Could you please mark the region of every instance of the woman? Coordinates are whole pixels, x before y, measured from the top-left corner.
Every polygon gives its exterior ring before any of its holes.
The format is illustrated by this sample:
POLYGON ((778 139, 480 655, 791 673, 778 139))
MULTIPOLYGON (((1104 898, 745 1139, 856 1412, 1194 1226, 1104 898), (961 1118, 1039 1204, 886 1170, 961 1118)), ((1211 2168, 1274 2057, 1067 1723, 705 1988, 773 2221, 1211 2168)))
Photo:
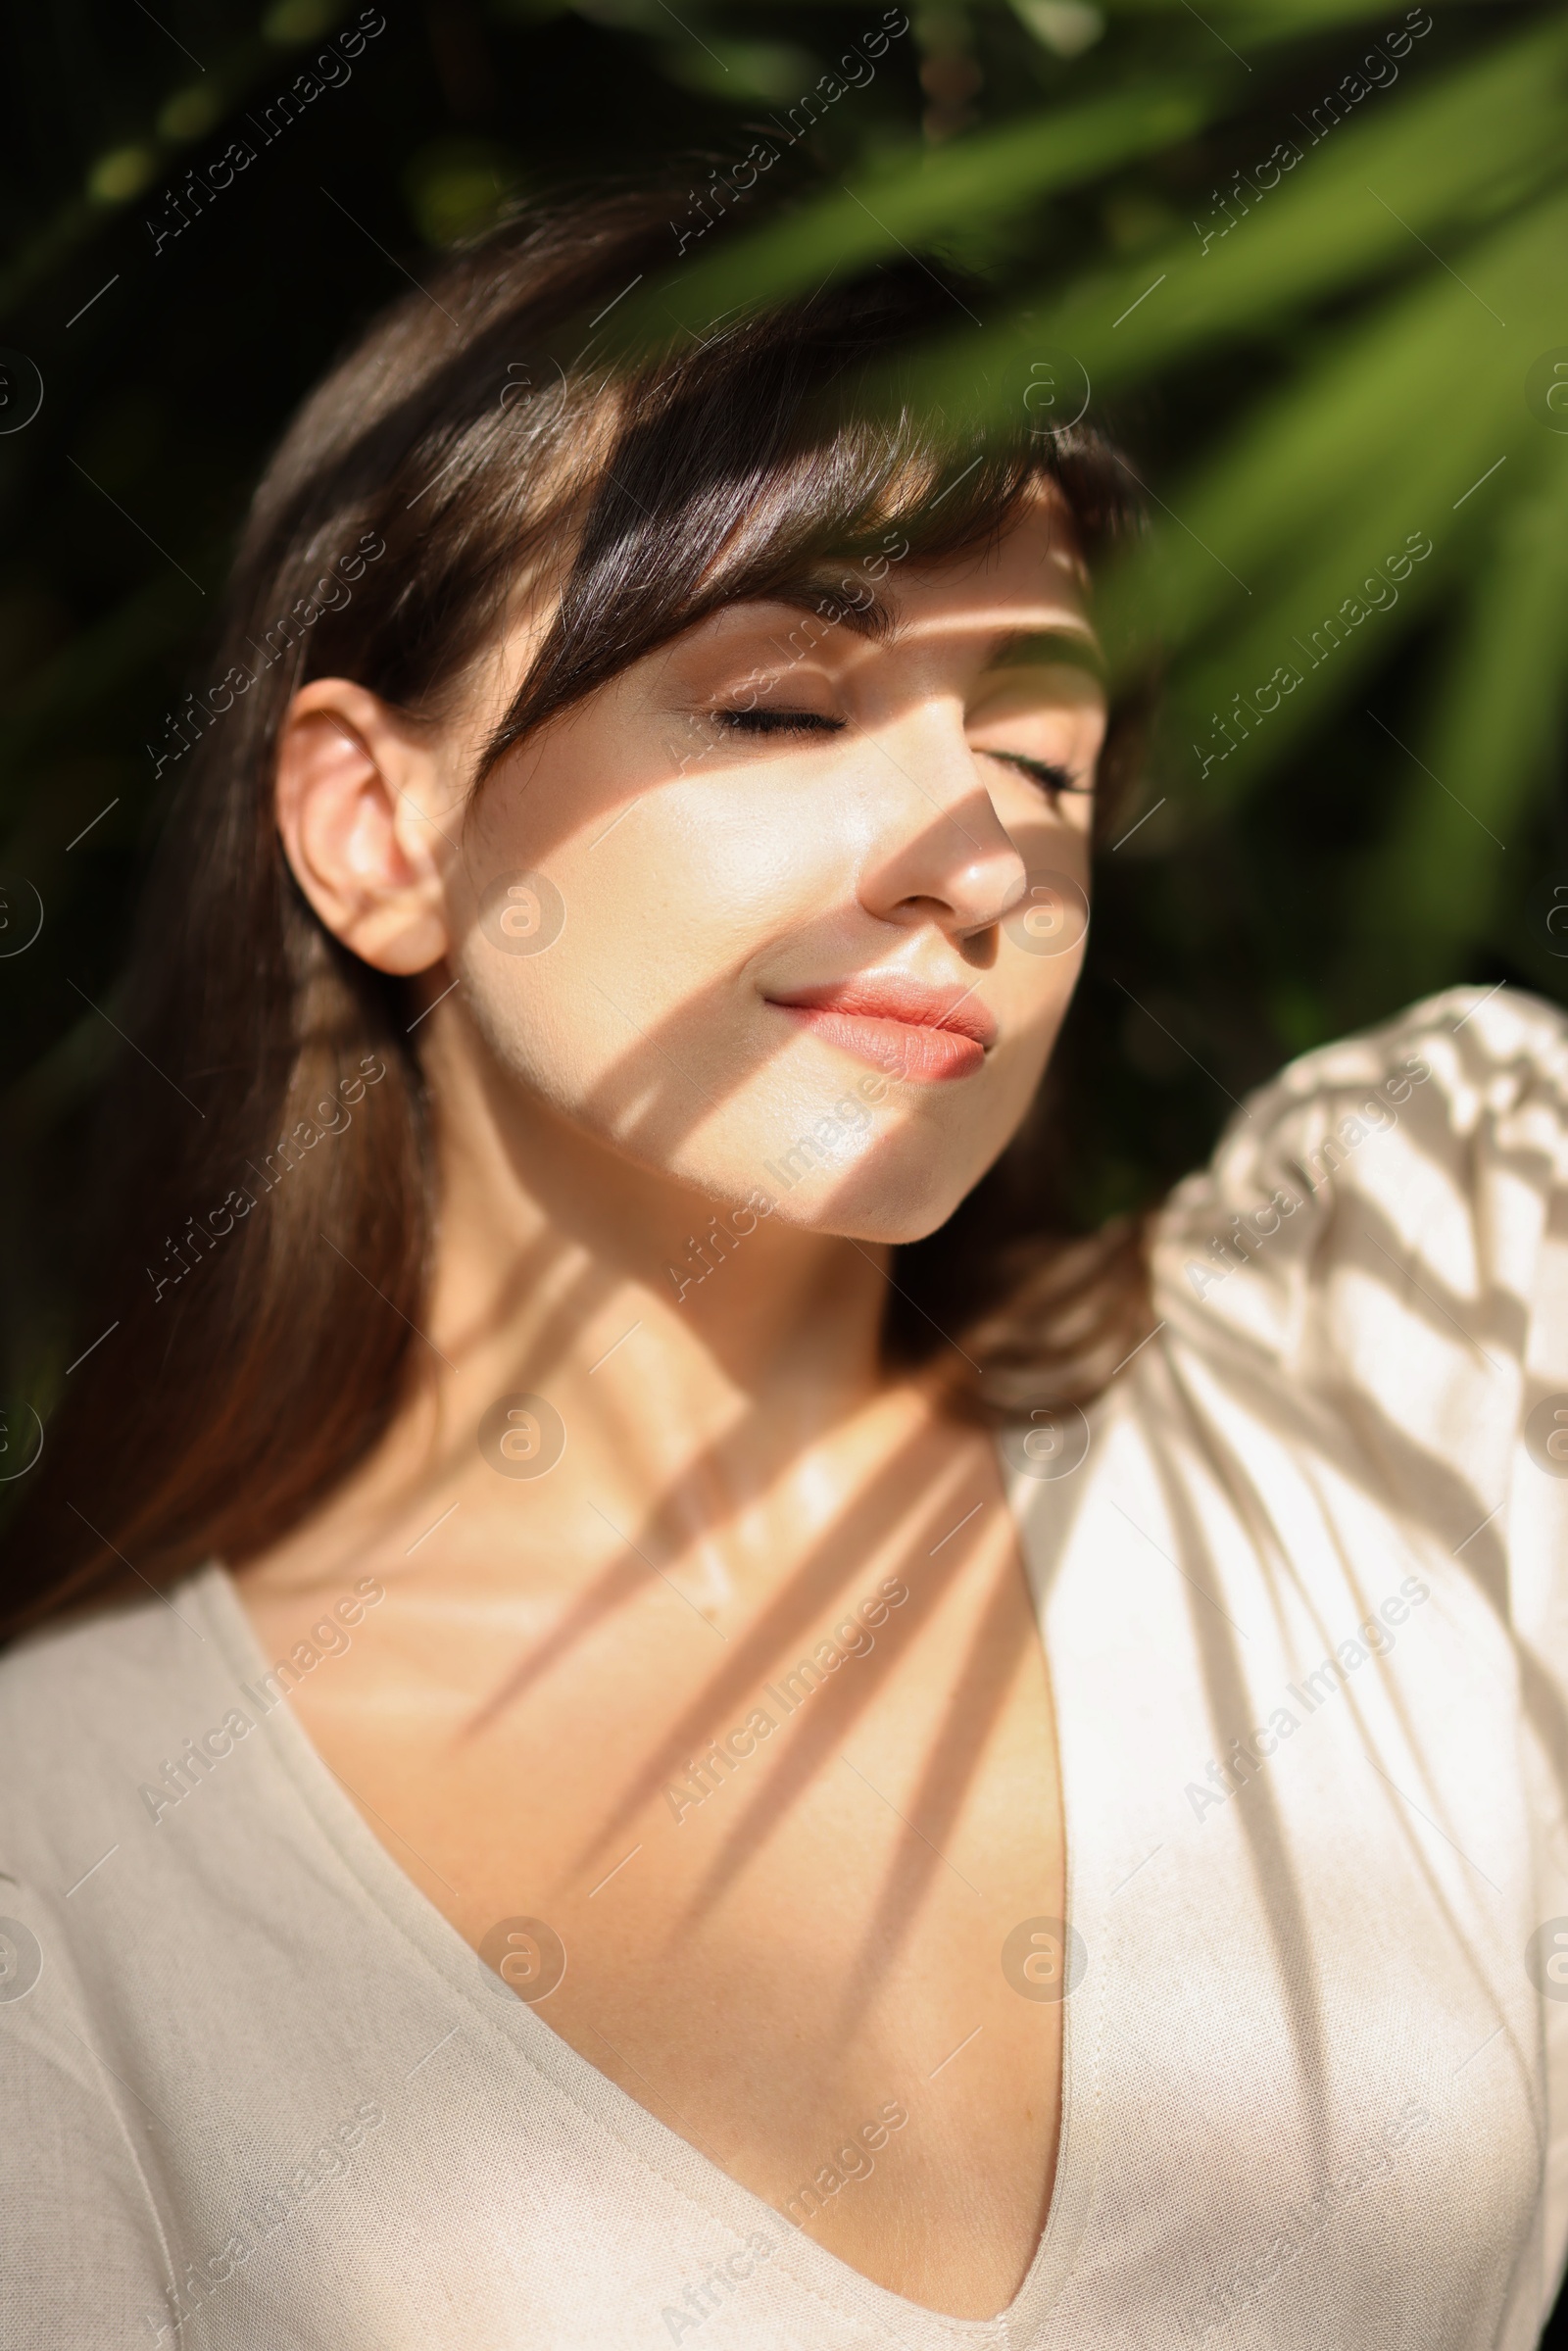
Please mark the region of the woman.
POLYGON ((602 318, 665 250, 663 218, 616 197, 509 227, 380 320, 304 409, 257 497, 218 668, 163 749, 186 773, 142 934, 128 1094, 110 1120, 110 1254, 84 1294, 103 1342, 75 1365, 11 1541, 0 2008, 14 2282, 30 2345, 757 2346, 1530 2343, 1562 2265, 1568 1848, 1554 1842, 1568 1744, 1565 1022, 1531 999, 1457 991, 1298 1063, 1251 1101, 1152 1228, 1070 1243, 1049 1221, 1042 1081, 1081 962, 1106 709, 1085 565, 1120 520, 1113 463, 1089 436, 965 435, 898 405, 899 355, 941 320, 947 289, 914 266, 618 359, 602 318))

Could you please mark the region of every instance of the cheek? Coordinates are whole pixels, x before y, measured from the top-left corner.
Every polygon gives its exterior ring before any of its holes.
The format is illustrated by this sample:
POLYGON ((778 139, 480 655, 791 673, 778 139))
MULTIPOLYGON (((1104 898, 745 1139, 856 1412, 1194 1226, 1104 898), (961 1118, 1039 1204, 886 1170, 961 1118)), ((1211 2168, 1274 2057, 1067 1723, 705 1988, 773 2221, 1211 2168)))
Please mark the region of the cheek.
MULTIPOLYGON (((666 1165, 697 1124, 733 1123, 748 1097, 768 1081, 767 1059, 777 1043, 751 969, 780 940, 809 941, 854 902, 855 849, 817 794, 807 819, 781 760, 746 774, 716 767, 716 753, 675 774, 662 732, 652 748, 591 742, 586 733, 514 779, 499 774, 452 907, 466 1003, 490 1050, 508 1072, 579 1122, 666 1165)), ((746 1189, 760 1183, 760 1147, 745 1156, 746 1189)))
POLYGON ((986 997, 1005 1022, 1011 1014, 1033 1029, 1042 1021, 1059 1017, 1082 965, 1091 920, 1091 836, 1095 805, 1093 794, 1062 794, 1053 804, 1021 777, 991 788, 992 802, 1025 867, 1025 891, 1001 925, 996 964, 986 984, 986 997))
POLYGON ((1093 796, 1062 797, 1054 810, 1020 779, 1019 788, 993 794, 994 803, 1026 867, 1027 893, 1001 927, 995 963, 984 983, 986 997, 1002 1023, 1004 1040, 996 1050, 1000 1094, 1010 1133, 1022 1116, 1043 1073, 1083 968, 1092 924, 1090 832, 1093 819, 1093 796))
POLYGON ((1011 1137, 1039 1087, 1079 979, 1087 951, 1087 936, 1057 955, 1029 954, 1004 936, 986 992, 1003 1024, 1003 1037, 994 1052, 996 1089, 1000 1118, 1004 1131, 996 1149, 1011 1137))

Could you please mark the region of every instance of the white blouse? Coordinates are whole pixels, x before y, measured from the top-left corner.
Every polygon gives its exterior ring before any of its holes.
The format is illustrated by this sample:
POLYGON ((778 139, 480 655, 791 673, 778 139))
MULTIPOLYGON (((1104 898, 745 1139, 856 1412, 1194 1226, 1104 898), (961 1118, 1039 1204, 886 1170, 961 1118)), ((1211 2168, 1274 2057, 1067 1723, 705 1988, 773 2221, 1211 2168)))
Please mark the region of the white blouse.
POLYGON ((39 2351, 1124 2351, 1268 2345, 1291 2351, 1509 2351, 1533 2344, 1563 2269, 1568 2204, 1568 1019, 1507 990, 1439 996, 1375 1033, 1309 1053, 1252 1099, 1164 1212, 1156 1253, 1158 1329, 1089 1416, 1006 1432, 1001 1444, 1058 1699, 1071 1927, 1060 2160, 1045 2237, 1014 2303, 989 2322, 935 2315, 858 2276, 614 2086, 493 1976, 389 1858, 280 1702, 263 1715, 253 1690, 267 1668, 226 1573, 209 1566, 172 1594, 33 1637, 0 1663, 0 2340, 39 2351), (186 1802, 154 1818, 140 1787, 234 1707, 257 1718, 186 1802))

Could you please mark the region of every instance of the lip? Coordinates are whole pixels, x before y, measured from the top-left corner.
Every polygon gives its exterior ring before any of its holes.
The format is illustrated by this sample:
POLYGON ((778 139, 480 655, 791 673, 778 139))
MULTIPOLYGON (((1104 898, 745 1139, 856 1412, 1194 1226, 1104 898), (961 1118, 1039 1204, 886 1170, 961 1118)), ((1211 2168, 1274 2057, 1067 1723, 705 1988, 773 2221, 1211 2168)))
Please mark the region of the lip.
POLYGON ((880 973, 800 990, 765 1000, 815 1034, 892 1076, 922 1083, 952 1082, 977 1072, 997 1035, 996 1017, 967 991, 933 987, 901 973, 880 973))

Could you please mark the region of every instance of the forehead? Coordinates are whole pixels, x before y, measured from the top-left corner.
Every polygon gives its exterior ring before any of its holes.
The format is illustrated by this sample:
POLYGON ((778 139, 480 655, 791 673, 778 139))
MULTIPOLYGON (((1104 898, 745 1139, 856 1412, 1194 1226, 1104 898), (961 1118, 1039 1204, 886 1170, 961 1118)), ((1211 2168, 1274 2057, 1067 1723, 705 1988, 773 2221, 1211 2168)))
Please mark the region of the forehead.
POLYGON ((934 563, 913 558, 890 569, 881 587, 896 638, 943 616, 974 625, 993 617, 997 625, 1015 629, 1034 620, 1043 627, 1067 618, 1087 627, 1088 572, 1072 518, 1063 502, 1037 500, 996 543, 934 563))
POLYGON ((856 644, 892 652, 914 651, 945 638, 982 649, 985 661, 1049 659, 1052 645, 1082 648, 1092 667, 1101 663, 1088 607, 1089 575, 1071 515, 1060 496, 1037 498, 1017 520, 993 542, 936 559, 920 556, 898 531, 888 534, 889 554, 811 565, 797 578, 774 587, 765 600, 832 615, 832 635, 846 656, 856 644))

